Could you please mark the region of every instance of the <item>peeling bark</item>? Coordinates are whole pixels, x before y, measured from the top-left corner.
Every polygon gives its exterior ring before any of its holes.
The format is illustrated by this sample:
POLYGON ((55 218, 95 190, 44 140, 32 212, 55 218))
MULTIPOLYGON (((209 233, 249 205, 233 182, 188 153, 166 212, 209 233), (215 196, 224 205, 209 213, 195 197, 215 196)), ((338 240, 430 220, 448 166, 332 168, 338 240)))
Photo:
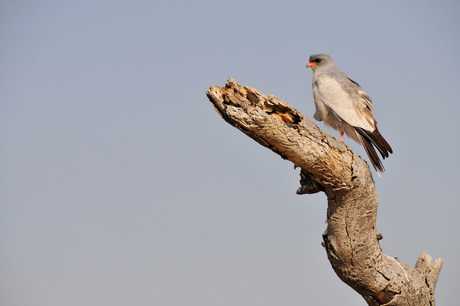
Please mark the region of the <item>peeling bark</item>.
POLYGON ((310 120, 294 108, 272 95, 267 96, 253 88, 240 85, 230 77, 225 87, 213 86, 206 93, 216 110, 224 120, 264 146, 301 168, 301 187, 297 190, 298 194, 325 192, 328 200, 327 219, 327 228, 323 236, 324 246, 329 260, 338 277, 360 294, 369 305, 435 305, 434 290, 443 263, 442 259, 437 259, 433 265, 430 256, 422 252, 414 268, 383 253, 379 243, 381 237, 376 228, 378 197, 370 170, 365 161, 350 149, 347 145, 321 130, 310 120))

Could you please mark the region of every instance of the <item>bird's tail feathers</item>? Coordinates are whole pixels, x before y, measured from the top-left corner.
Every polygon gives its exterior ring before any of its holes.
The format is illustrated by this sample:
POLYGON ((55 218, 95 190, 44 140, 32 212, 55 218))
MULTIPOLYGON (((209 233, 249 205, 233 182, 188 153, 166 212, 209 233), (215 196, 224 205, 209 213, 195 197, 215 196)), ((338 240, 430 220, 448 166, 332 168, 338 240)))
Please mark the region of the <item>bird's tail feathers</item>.
POLYGON ((376 147, 383 159, 389 157, 389 154, 393 152, 391 147, 386 140, 385 140, 376 127, 376 129, 372 132, 367 131, 363 129, 359 128, 356 129, 361 140, 361 142, 375 170, 382 173, 385 172, 385 167, 384 169, 383 164, 375 150, 376 147))
POLYGON ((360 140, 361 138, 361 142, 370 160, 372 165, 376 171, 381 173, 385 172, 385 169, 382 162, 379 157, 373 146, 371 142, 368 138, 364 137, 360 134, 359 135, 360 140))

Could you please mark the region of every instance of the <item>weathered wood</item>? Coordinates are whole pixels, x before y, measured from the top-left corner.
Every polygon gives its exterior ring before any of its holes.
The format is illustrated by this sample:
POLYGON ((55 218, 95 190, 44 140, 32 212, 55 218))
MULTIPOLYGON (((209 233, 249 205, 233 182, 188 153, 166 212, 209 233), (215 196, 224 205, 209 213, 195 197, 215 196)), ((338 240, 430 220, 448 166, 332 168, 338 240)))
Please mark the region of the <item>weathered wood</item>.
POLYGON ((338 277, 361 294, 369 305, 435 305, 434 294, 435 286, 443 263, 442 259, 437 259, 434 266, 426 253, 421 254, 414 268, 382 252, 376 227, 378 197, 370 170, 366 162, 351 150, 347 145, 321 130, 310 120, 294 108, 272 95, 267 96, 253 88, 240 85, 230 77, 225 87, 213 86, 206 92, 207 96, 223 119, 253 139, 301 168, 301 187, 297 190, 298 194, 324 191, 328 199, 327 220, 327 229, 323 235, 324 246, 329 260, 338 277))

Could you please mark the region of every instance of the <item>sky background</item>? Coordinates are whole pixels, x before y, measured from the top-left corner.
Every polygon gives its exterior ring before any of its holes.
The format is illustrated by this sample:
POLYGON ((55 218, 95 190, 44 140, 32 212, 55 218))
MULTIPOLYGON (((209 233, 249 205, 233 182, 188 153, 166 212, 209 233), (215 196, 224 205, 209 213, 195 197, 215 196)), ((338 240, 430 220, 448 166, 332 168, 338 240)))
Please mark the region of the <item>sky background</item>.
MULTIPOLYGON (((74 0, 70 1, 1 1, 0 8, 0 304, 9 306, 144 305, 266 305, 366 305, 363 299, 336 276, 320 243, 326 226, 326 198, 324 194, 296 196, 300 170, 221 120, 204 94, 211 85, 224 85, 228 77, 285 101, 312 119, 314 108, 311 86, 312 71, 304 69, 309 56, 315 53, 326 53, 372 97, 380 130, 395 152, 384 163, 387 171, 380 179, 373 171, 380 200, 377 229, 385 236, 381 243, 384 253, 413 266, 422 250, 445 261, 436 290, 437 305, 452 305, 458 302, 458 276, 460 272, 459 127, 460 97, 460 1, 117 1, 74 0)), ((364 149, 348 139, 344 140, 366 160, 364 149)), ((319 126, 335 136, 339 135, 319 122, 319 126)))

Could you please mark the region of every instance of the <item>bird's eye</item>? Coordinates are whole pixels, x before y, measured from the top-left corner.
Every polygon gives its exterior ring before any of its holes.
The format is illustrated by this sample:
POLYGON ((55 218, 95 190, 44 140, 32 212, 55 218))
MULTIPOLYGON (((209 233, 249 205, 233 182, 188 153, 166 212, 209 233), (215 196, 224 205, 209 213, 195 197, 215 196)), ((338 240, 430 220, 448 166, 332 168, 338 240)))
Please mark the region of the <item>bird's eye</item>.
POLYGON ((321 59, 315 59, 316 64, 317 63, 321 62, 321 59))

